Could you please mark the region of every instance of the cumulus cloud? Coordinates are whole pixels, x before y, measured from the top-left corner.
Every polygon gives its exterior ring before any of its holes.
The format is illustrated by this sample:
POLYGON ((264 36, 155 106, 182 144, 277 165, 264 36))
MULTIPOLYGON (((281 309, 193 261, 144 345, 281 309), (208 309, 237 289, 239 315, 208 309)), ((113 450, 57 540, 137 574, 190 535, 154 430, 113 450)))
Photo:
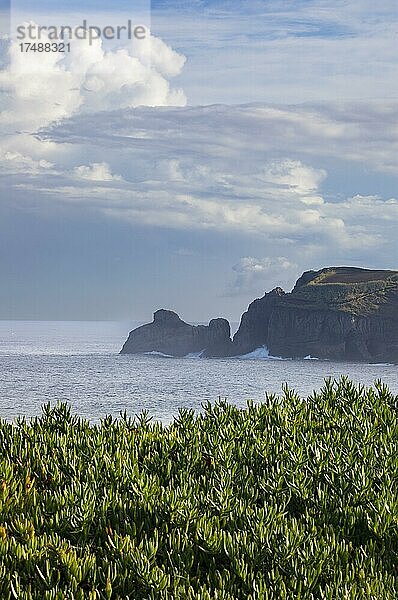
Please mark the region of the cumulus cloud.
POLYGON ((174 50, 158 37, 152 36, 134 43, 134 49, 137 56, 143 64, 149 64, 159 73, 165 77, 175 77, 181 73, 186 61, 186 57, 174 50))
POLYGON ((119 175, 112 174, 109 165, 104 162, 102 163, 93 163, 87 166, 85 165, 81 165, 75 168, 73 172, 76 177, 82 179, 93 181, 101 181, 105 182, 112 181, 121 181, 122 177, 119 175))
POLYGON ((284 189, 290 190, 296 193, 304 204, 323 204, 323 198, 314 194, 318 189, 320 185, 327 176, 326 171, 317 169, 304 165, 301 161, 295 160, 283 160, 285 161, 274 162, 270 163, 265 170, 265 180, 270 183, 280 186, 284 189))
POLYGON ((252 293, 262 293, 276 287, 281 287, 286 289, 290 284, 292 277, 296 277, 298 270, 298 265, 285 257, 281 256, 275 257, 258 258, 252 257, 244 257, 236 264, 232 268, 236 275, 235 280, 227 293, 230 295, 236 295, 252 293))
POLYGON ((35 176, 37 191, 41 186, 38 177, 41 173, 47 183, 62 185, 67 179, 78 179, 93 183, 121 181, 121 176, 113 173, 106 160, 93 158, 96 152, 90 149, 91 164, 86 166, 81 155, 72 148, 32 136, 40 129, 81 113, 88 115, 96 111, 141 106, 180 106, 186 103, 185 95, 181 90, 173 88, 168 79, 180 73, 186 58, 170 48, 161 40, 151 35, 145 42, 146 52, 150 54, 150 60, 146 61, 142 50, 130 44, 123 48, 106 50, 99 38, 90 45, 87 41, 74 39, 68 53, 46 52, 21 52, 18 43, 12 42, 3 45, 2 50, 6 52, 5 62, 0 72, 0 130, 2 134, 0 145, 0 174, 9 175, 21 174, 24 182, 12 180, 11 185, 25 185, 29 188, 28 176, 35 176), (47 179, 50 172, 57 177, 47 179))
POLYGON ((0 148, 0 170, 6 174, 29 174, 33 175, 43 173, 47 173, 54 168, 54 163, 42 158, 42 159, 37 160, 16 150, 5 150, 0 148))
POLYGON ((185 58, 168 47, 163 41, 151 36, 146 42, 150 49, 152 61, 148 64, 135 54, 132 45, 114 50, 106 51, 102 45, 102 40, 96 39, 91 46, 86 40, 74 40, 69 53, 21 53, 18 43, 10 43, 8 51, 8 65, 0 73, 0 88, 2 95, 0 122, 3 131, 14 132, 19 129, 32 132, 53 122, 58 121, 79 112, 88 112, 140 106, 182 106, 187 102, 183 91, 171 87, 169 78, 179 74, 185 62, 185 58))

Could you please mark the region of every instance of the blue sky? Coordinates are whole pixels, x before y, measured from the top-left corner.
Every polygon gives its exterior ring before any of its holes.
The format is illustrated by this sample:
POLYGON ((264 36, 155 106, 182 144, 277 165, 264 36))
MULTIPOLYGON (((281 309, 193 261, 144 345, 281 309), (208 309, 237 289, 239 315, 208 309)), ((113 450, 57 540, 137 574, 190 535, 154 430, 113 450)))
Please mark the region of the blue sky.
MULTIPOLYGON (((124 42, 110 48, 76 42, 68 57, 24 55, 3 41, 3 70, 0 74, 1 129, 0 166, 0 318, 41 319, 149 319, 156 308, 173 308, 188 320, 203 321, 217 315, 236 320, 251 299, 279 284, 289 290, 303 270, 336 264, 398 268, 397 228, 398 72, 397 48, 398 10, 392 0, 372 1, 320 0, 271 2, 152 2, 152 38, 145 47, 124 42)), ((121 23, 132 14, 131 2, 99 2, 57 3, 59 20, 87 18, 94 24, 121 23)), ((40 2, 23 14, 40 23, 50 23, 53 2, 40 2)), ((14 9, 24 4, 14 0, 14 9)))

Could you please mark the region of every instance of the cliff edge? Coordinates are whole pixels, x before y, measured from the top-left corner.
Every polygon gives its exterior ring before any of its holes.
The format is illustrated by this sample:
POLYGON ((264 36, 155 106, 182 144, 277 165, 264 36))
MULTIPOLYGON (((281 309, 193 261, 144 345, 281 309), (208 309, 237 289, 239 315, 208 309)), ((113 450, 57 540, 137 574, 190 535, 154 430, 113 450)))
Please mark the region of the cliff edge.
POLYGON ((309 355, 319 358, 359 362, 398 362, 398 272, 355 268, 351 267, 332 267, 313 272, 303 273, 290 294, 286 294, 276 306, 273 312, 268 333, 267 343, 271 353, 285 357, 303 357, 309 355))

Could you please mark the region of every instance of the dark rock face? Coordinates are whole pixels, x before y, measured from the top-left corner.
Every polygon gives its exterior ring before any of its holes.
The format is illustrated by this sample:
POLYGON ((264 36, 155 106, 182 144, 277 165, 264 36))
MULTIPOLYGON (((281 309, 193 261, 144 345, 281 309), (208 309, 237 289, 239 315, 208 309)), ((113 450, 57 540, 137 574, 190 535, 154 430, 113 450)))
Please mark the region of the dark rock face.
POLYGON ((212 319, 208 326, 193 326, 186 323, 174 312, 166 310, 160 310, 154 313, 154 319, 152 323, 142 326, 132 331, 122 349, 121 353, 132 354, 150 352, 154 351, 177 357, 185 356, 190 353, 195 353, 203 351, 203 355, 208 357, 225 356, 232 350, 232 343, 230 337, 230 324, 224 319, 212 319))
POLYGON ((276 305, 280 299, 286 294, 281 288, 277 288, 258 299, 254 300, 249 306, 247 311, 242 315, 240 325, 238 330, 234 336, 233 341, 235 352, 238 355, 246 354, 264 345, 267 345, 269 334, 270 320, 276 305))
POLYGON ((274 308, 268 332, 267 345, 271 354, 287 357, 303 357, 309 355, 326 359, 362 362, 398 362, 398 271, 377 271, 346 267, 338 267, 304 273, 295 286, 291 294, 286 294, 274 308))
POLYGON ((175 312, 161 310, 156 312, 152 323, 132 331, 122 350, 123 353, 138 353, 156 351, 175 356, 183 356, 192 352, 204 351, 205 356, 227 356, 245 354, 263 346, 267 347, 271 355, 284 357, 301 358, 309 355, 324 359, 361 362, 398 362, 398 271, 380 271, 347 267, 332 267, 316 271, 307 271, 300 277, 291 293, 286 293, 279 287, 251 303, 248 309, 242 316, 239 329, 231 342, 229 322, 224 319, 211 320, 208 326, 191 326, 181 320, 175 312))

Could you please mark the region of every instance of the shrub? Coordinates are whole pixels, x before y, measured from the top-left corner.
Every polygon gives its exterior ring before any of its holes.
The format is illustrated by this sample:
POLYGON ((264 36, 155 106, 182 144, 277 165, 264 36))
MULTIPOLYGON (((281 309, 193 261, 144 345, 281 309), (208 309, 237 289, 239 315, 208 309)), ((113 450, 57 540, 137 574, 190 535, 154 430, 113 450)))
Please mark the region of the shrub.
POLYGON ((322 390, 303 400, 285 386, 282 396, 267 395, 264 404, 250 403, 245 411, 221 401, 204 407, 203 415, 183 410, 170 426, 152 422, 146 413, 134 420, 122 414, 120 419, 104 418, 98 426, 71 414, 68 405, 44 406, 41 417, 9 423, 0 420, 0 599, 142 599, 199 600, 270 599, 391 600, 398 597, 397 468, 397 398, 380 381, 372 388, 357 387, 345 378, 338 381, 327 380, 322 390))

